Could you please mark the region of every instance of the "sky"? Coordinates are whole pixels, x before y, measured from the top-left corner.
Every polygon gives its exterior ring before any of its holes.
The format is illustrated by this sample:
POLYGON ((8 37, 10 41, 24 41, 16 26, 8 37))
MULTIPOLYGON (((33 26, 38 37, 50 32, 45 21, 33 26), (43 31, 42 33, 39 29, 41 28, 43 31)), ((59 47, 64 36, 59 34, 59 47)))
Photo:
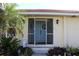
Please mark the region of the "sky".
MULTIPOLYGON (((16 0, 17 4, 18 4, 17 9, 50 9, 63 10, 78 10, 79 12, 79 0, 17 0, 19 1, 16 0)), ((11 1, 13 0, 9 0, 11 1)), ((3 1, 4 0, 2 0, 2 1, 3 1)))
POLYGON ((27 1, 23 3, 17 3, 18 5, 18 7, 16 8, 21 9, 51 9, 64 10, 79 10, 79 1, 77 0, 29 0, 31 1, 27 1))

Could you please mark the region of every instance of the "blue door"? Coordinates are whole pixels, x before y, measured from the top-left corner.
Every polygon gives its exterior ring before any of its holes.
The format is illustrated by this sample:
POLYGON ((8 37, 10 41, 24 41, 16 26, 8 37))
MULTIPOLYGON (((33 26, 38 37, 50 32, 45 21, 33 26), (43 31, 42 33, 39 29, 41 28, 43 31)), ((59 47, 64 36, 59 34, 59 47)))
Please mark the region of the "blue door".
POLYGON ((35 21, 35 44, 45 44, 46 42, 46 22, 44 21, 35 21))

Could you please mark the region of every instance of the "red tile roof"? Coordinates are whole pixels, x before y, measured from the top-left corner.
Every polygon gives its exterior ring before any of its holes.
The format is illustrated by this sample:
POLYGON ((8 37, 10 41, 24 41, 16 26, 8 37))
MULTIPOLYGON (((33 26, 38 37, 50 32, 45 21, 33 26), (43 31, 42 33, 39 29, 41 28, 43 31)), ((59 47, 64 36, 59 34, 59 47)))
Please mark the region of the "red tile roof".
POLYGON ((18 11, 25 12, 56 12, 69 13, 79 13, 79 11, 69 10, 58 10, 46 9, 21 9, 18 11))

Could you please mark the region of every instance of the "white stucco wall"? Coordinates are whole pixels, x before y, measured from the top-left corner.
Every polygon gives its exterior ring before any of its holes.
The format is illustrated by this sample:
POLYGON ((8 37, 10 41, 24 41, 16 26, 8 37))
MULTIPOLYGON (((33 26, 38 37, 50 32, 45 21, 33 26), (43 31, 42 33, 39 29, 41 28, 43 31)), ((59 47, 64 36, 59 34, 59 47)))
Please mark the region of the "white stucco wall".
POLYGON ((65 36, 66 40, 66 44, 67 42, 68 46, 73 47, 79 47, 79 17, 65 17, 65 19, 64 19, 66 22, 65 21, 66 25, 65 29, 67 30, 65 30, 66 38, 65 36), (67 33, 66 34, 66 32, 67 32, 67 33))
POLYGON ((54 42, 55 46, 58 46, 63 47, 64 45, 64 21, 62 16, 60 17, 55 17, 54 20, 54 25, 53 23, 54 27, 53 30, 54 28, 54 35, 53 33, 54 37, 54 42), (59 20, 58 24, 56 24, 56 20, 58 19, 59 20))

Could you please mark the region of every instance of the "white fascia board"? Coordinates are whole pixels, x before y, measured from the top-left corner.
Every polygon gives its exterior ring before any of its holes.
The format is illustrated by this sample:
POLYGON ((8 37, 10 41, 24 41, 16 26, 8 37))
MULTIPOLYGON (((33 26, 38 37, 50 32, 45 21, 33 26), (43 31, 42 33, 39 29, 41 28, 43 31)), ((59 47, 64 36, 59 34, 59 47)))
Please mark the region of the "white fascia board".
POLYGON ((60 12, 62 13, 58 12, 20 12, 20 14, 29 15, 59 15, 64 16, 62 15, 67 16, 79 16, 79 13, 64 13, 60 12))

